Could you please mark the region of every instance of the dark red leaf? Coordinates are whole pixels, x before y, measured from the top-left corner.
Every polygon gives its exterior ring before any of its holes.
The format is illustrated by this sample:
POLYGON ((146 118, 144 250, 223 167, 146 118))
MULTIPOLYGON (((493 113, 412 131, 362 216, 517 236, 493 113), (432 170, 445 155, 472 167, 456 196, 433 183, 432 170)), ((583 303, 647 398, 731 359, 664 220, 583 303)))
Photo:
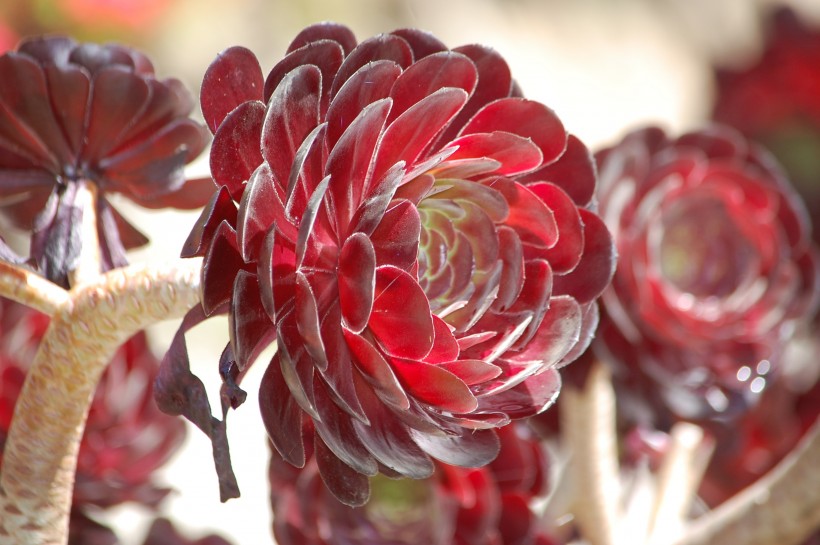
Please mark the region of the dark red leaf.
MULTIPOLYGON (((297 151, 304 140, 319 125, 319 103, 323 79, 320 70, 315 66, 308 65, 298 67, 284 75, 270 96, 261 135, 262 155, 269 165, 275 179, 281 183, 290 178, 292 168, 297 151)), ((257 139, 256 146, 260 145, 257 139)))
POLYGON ((302 411, 292 396, 282 374, 278 354, 275 354, 266 369, 260 385, 259 396, 260 409, 262 420, 272 444, 282 458, 289 463, 297 467, 305 467, 305 450, 302 433, 302 411))
POLYGON ((431 142, 461 108, 467 100, 467 95, 464 90, 456 88, 444 88, 426 97, 412 106, 388 126, 381 141, 371 180, 379 180, 388 169, 399 161, 403 161, 408 165, 412 165, 427 148, 431 142))
POLYGON ((611 235, 600 217, 593 213, 584 209, 579 209, 584 226, 584 251, 580 262, 572 272, 562 276, 556 275, 554 279, 553 290, 555 294, 569 294, 581 303, 587 303, 598 297, 609 284, 614 274, 617 259, 611 235))
POLYGON ((227 189, 223 186, 211 195, 210 200, 204 208, 182 248, 181 257, 204 256, 211 244, 218 227, 223 221, 227 221, 229 225, 236 225, 236 219, 237 213, 236 208, 227 189))
POLYGON ((254 362, 261 352, 276 339, 276 332, 273 324, 261 305, 259 287, 256 275, 241 269, 235 279, 231 296, 231 305, 229 315, 229 323, 230 341, 235 355, 237 368, 243 373, 254 362))
POLYGON ((513 133, 525 138, 530 138, 542 151, 544 164, 549 164, 559 157, 567 147, 567 135, 562 124, 554 112, 542 104, 537 102, 521 98, 502 98, 483 106, 461 131, 461 135, 502 131, 513 133))
POLYGON ((220 125, 228 114, 240 104, 250 101, 262 101, 264 82, 260 65, 255 55, 249 49, 239 46, 233 46, 220 53, 207 69, 202 81, 200 97, 201 108, 207 125, 212 133, 216 133, 220 125))
POLYGON ((355 233, 346 240, 339 255, 338 275, 339 293, 339 300, 342 313, 343 325, 355 333, 361 333, 367 325, 374 299, 376 258, 372 242, 363 233, 355 233))
POLYGON ((417 361, 406 360, 399 358, 390 358, 390 365, 407 392, 419 401, 440 410, 455 413, 469 413, 477 407, 477 401, 465 382, 451 372, 447 370, 445 366, 433 365, 417 361))
POLYGON ((461 429, 453 434, 439 435, 427 434, 411 429, 410 432, 415 442, 429 455, 445 463, 462 467, 481 467, 489 463, 497 456, 500 449, 500 445, 498 437, 493 430, 479 430, 461 429))
POLYGON ((332 453, 320 438, 316 437, 314 441, 315 455, 317 463, 322 480, 330 491, 341 503, 350 507, 360 507, 367 503, 370 495, 369 477, 358 472, 344 463, 332 453))
POLYGON ((357 72, 362 68, 372 63, 383 61, 394 63, 402 69, 406 69, 413 61, 412 53, 404 40, 388 34, 383 34, 375 36, 364 41, 353 49, 341 65, 330 89, 330 97, 336 97, 342 86, 357 72))
POLYGON ((263 160, 260 150, 260 138, 265 117, 265 105, 258 101, 244 103, 232 110, 220 125, 215 135, 210 154, 210 168, 217 185, 226 185, 234 200, 238 202, 241 198, 245 183, 263 160))
POLYGON ((410 403, 405 392, 387 361, 377 348, 362 336, 344 329, 343 332, 346 343, 353 355, 356 366, 361 372, 363 377, 371 386, 381 401, 400 410, 406 410, 410 407, 410 403))
POLYGON ((475 66, 466 56, 450 51, 444 51, 424 57, 406 68, 396 81, 391 93, 394 103, 390 113, 389 122, 392 122, 411 107, 442 88, 462 88, 469 96, 473 91, 476 85, 478 75, 475 66))
POLYGON ((377 267, 374 303, 368 326, 386 352, 396 357, 419 360, 425 357, 432 348, 435 334, 429 304, 423 291, 414 278, 404 271, 393 266, 388 265, 377 267))

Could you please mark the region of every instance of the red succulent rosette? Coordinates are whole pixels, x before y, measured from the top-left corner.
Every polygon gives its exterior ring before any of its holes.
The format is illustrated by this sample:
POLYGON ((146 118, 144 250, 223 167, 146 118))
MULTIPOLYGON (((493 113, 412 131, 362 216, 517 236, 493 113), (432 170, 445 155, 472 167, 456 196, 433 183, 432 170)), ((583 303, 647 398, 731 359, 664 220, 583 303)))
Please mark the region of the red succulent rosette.
MULTIPOLYGON (((614 264, 612 239, 599 217, 589 209, 596 182, 594 165, 583 143, 567 133, 550 108, 519 96, 506 62, 490 48, 471 44, 451 50, 428 33, 405 29, 357 42, 348 28, 327 22, 304 29, 265 79, 253 53, 237 46, 222 53, 206 72, 200 99, 207 124, 215 133, 210 165, 219 190, 204 211, 182 254, 203 256, 202 297, 205 314, 229 311, 231 341, 223 357, 223 374, 232 386, 269 342, 277 341, 277 352, 266 369, 259 396, 263 419, 275 449, 298 468, 306 463, 302 420, 312 419, 317 464, 324 481, 343 503, 356 506, 368 500, 368 478, 382 472, 418 479, 431 476, 436 460, 472 468, 489 463, 499 450, 495 429, 546 409, 561 387, 557 369, 575 359, 587 346, 597 322, 596 299, 610 280, 614 264)), ((172 411, 186 395, 160 375, 158 391, 172 411)))
POLYGON ((621 364, 619 380, 644 388, 644 395, 657 401, 680 417, 699 418, 744 408, 761 391, 779 363, 783 348, 798 322, 811 313, 817 300, 817 258, 810 240, 810 222, 801 201, 769 155, 727 127, 715 126, 671 140, 657 127, 632 132, 614 146, 598 153, 600 213, 613 233, 620 258, 613 282, 602 298, 604 314, 595 344, 603 358, 621 364))
POLYGON ((145 207, 155 208, 168 206, 195 208, 203 205, 212 191, 209 180, 197 180, 186 186, 182 168, 203 150, 208 140, 205 127, 188 118, 194 103, 190 94, 177 79, 156 79, 150 59, 137 51, 118 45, 79 44, 68 38, 50 37, 23 41, 16 50, 0 56, 0 204, 7 204, 1 212, 23 229, 32 229, 31 258, 47 278, 67 287, 67 274, 79 254, 83 243, 80 231, 84 209, 94 206, 102 265, 105 270, 126 264, 125 250, 147 243, 146 237, 126 221, 106 200, 106 194, 118 193, 145 207))
MULTIPOLYGON (((820 213, 820 88, 820 28, 800 20, 796 13, 786 7, 770 11, 765 22, 766 32, 763 50, 759 56, 741 66, 720 68, 716 70, 717 93, 713 111, 713 119, 733 126, 749 137, 760 142, 775 155, 788 172, 790 179, 805 201, 814 218, 820 213)), ((815 221, 813 238, 820 243, 820 232, 815 221)))
POLYGON ((534 500, 546 496, 548 467, 545 453, 523 426, 512 425, 499 430, 501 448, 498 458, 486 467, 468 469, 436 462, 435 475, 422 480, 392 479, 381 475, 373 479, 371 500, 362 508, 352 508, 341 503, 323 485, 314 453, 308 447, 308 460, 304 468, 295 468, 273 452, 269 471, 275 538, 278 545, 413 545, 419 543, 435 545, 542 545, 553 543, 545 531, 541 529, 531 507, 534 500))
MULTIPOLYGON (((160 412, 153 400, 151 385, 159 364, 148 348, 145 335, 141 333, 126 342, 117 352, 102 377, 91 406, 85 432, 80 447, 73 498, 73 504, 79 518, 83 518, 82 511, 91 506, 105 508, 126 502, 135 502, 154 507, 170 490, 158 486, 152 479, 155 471, 171 457, 184 439, 185 427, 183 422, 160 412)), ((14 407, 30 364, 49 323, 48 317, 16 303, 0 299, 0 458, 5 436, 11 422, 14 407)))

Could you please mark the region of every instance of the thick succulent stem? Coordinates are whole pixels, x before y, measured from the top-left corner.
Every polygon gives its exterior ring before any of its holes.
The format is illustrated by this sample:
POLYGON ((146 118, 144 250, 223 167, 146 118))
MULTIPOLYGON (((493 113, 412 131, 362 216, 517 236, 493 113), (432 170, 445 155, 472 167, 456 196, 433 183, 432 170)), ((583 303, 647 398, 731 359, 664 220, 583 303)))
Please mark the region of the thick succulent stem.
POLYGON ((752 485, 714 510, 694 521, 677 545, 715 545, 724 544, 753 545, 797 545, 820 528, 820 418, 799 445, 771 471, 752 485))
POLYGON ((66 302, 69 298, 69 292, 39 275, 27 269, 8 263, 0 261, 0 296, 13 300, 50 316, 54 315, 66 302))
POLYGON ((704 432, 700 427, 684 422, 678 422, 670 432, 671 444, 667 453, 664 457, 657 479, 657 495, 651 516, 649 545, 665 545, 673 541, 673 536, 680 535, 705 470, 712 453, 713 442, 704 440, 704 432))
POLYGON ((618 542, 617 529, 620 512, 618 503, 621 496, 619 478, 615 418, 615 400, 608 369, 597 361, 589 375, 582 391, 566 386, 561 395, 562 428, 572 452, 570 466, 572 477, 576 484, 574 510, 582 534, 591 545, 614 545, 618 542))
POLYGON ((39 349, 17 402, 5 448, 0 477, 0 545, 65 545, 68 534, 68 520, 79 446, 95 387, 108 362, 121 344, 134 334, 157 321, 180 317, 199 301, 200 260, 185 260, 163 266, 134 266, 114 270, 68 292, 68 297, 53 310, 51 323, 39 349))
POLYGON ((97 187, 93 182, 82 180, 77 183, 77 194, 75 198, 75 204, 82 212, 82 216, 80 232, 81 247, 80 252, 68 273, 69 279, 69 284, 73 287, 89 282, 93 282, 101 273, 101 258, 97 220, 97 202, 98 198, 97 187))

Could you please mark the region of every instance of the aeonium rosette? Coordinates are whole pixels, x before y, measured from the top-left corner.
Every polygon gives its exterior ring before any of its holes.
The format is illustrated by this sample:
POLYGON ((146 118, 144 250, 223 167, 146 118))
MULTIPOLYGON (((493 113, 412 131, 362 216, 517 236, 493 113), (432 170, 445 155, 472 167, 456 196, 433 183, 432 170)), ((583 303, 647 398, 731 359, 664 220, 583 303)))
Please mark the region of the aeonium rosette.
MULTIPOLYGON (((116 44, 78 43, 67 37, 56 36, 25 39, 16 50, 0 55, 0 213, 22 229, 32 230, 30 257, 42 275, 67 288, 82 253, 99 252, 99 268, 105 271, 128 264, 125 251, 146 244, 149 240, 108 202, 110 194, 119 194, 144 207, 197 208, 204 205, 212 190, 209 179, 185 180, 184 167, 206 147, 208 133, 204 126, 189 118, 195 100, 177 78, 159 79, 150 60, 142 52, 116 44), (94 232, 83 235, 84 216, 94 232)), ((23 261, 7 248, 0 238, 0 260, 23 261)))
MULTIPOLYGON (((278 348, 264 375, 259 396, 263 419, 275 449, 291 465, 305 465, 302 419, 311 418, 318 469, 329 489, 346 505, 364 504, 369 494, 368 478, 380 472, 418 479, 431 476, 435 460, 466 467, 486 465, 500 448, 494 429, 541 411, 555 399, 561 384, 557 370, 585 350, 598 320, 595 300, 611 278, 614 263, 611 236, 589 207, 596 183, 594 166, 584 144, 566 132, 555 114, 544 105, 520 97, 504 60, 495 51, 475 44, 450 50, 429 34, 405 29, 357 43, 349 28, 326 22, 303 30, 265 80, 254 54, 243 48, 230 48, 216 59, 204 77, 201 99, 206 122, 215 133, 210 166, 219 189, 186 243, 183 255, 204 255, 202 290, 204 314, 229 311, 231 341, 222 358, 226 402, 237 404, 235 385, 263 348, 275 340, 278 348)), ((170 367, 158 380, 161 405, 190 415, 170 367)))
POLYGON ((620 365, 619 380, 637 387, 655 405, 655 417, 670 409, 674 418, 727 417, 745 409, 760 394, 771 374, 776 372, 783 349, 796 324, 810 314, 817 300, 817 252, 810 242, 810 220, 801 201, 769 154, 728 127, 715 126, 672 139, 657 127, 632 132, 619 143, 598 153, 600 212, 614 236, 620 259, 613 282, 602 297, 604 311, 596 346, 603 357, 620 365))

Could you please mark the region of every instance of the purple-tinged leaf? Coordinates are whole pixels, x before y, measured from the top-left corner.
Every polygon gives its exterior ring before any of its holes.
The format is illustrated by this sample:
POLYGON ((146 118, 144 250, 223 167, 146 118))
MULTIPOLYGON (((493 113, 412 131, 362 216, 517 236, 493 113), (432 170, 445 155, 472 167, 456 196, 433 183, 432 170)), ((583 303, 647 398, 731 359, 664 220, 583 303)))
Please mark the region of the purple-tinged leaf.
POLYGON ((153 386, 154 399, 161 411, 173 415, 182 415, 197 426, 211 439, 214 459, 219 483, 221 501, 226 501, 231 498, 239 497, 239 489, 232 469, 225 428, 224 413, 222 422, 212 416, 210 404, 203 384, 200 379, 191 373, 184 335, 187 331, 208 318, 199 304, 187 313, 162 361, 153 386))
POLYGON ((578 206, 586 206, 590 203, 595 192, 597 177, 594 159, 586 147, 576 136, 569 134, 567 140, 567 146, 565 152, 554 162, 534 172, 523 177, 518 181, 547 181, 553 183, 563 189, 578 206))
POLYGON ((304 467, 306 461, 302 430, 302 411, 291 394, 282 374, 278 354, 275 354, 266 369, 260 385, 259 396, 260 409, 262 420, 272 444, 281 457, 286 461, 296 467, 304 467))
POLYGON ((329 154, 325 171, 331 178, 329 193, 340 235, 346 236, 352 227, 351 221, 363 198, 362 192, 365 187, 365 182, 373 157, 377 142, 379 141, 390 106, 390 101, 385 99, 368 105, 350 124, 329 154))
POLYGON ((321 439, 332 452, 337 457, 349 467, 362 474, 372 476, 378 472, 378 466, 376 461, 365 448, 357 437, 349 415, 339 410, 330 393, 325 388, 321 381, 317 381, 315 391, 316 408, 321 417, 320 421, 314 421, 314 428, 321 439))
POLYGON ((211 315, 218 307, 230 301, 235 278, 238 273, 245 265, 238 250, 235 231, 224 219, 216 229, 213 239, 205 254, 202 267, 202 280, 201 284, 202 298, 202 305, 207 315, 211 315))
POLYGON ((10 52, 0 57, 0 135, 22 146, 32 156, 37 158, 39 164, 46 164, 51 171, 59 171, 61 165, 72 162, 72 153, 60 130, 48 99, 47 81, 43 69, 29 58, 18 53, 10 52))
POLYGON ((369 385, 357 376, 356 387, 370 425, 366 425, 358 421, 352 421, 360 440, 375 459, 388 468, 406 477, 418 479, 430 477, 434 471, 434 464, 412 439, 406 427, 401 424, 396 415, 385 406, 374 394, 369 385))
POLYGON ((121 67, 112 66, 104 68, 97 72, 92 81, 88 121, 82 154, 84 159, 94 164, 119 144, 123 135, 138 118, 149 100, 150 91, 146 81, 121 67))
POLYGON ((314 440, 315 457, 321 478, 327 488, 341 503, 350 507, 360 507, 366 504, 370 495, 369 477, 358 472, 340 460, 324 443, 318 435, 314 440))
POLYGON ((421 227, 421 222, 417 208, 411 202, 404 200, 393 201, 391 208, 386 211, 381 221, 372 233, 370 239, 373 244, 376 257, 376 261, 379 266, 386 265, 391 265, 404 270, 409 270, 416 261, 421 227))
POLYGON ((301 271, 297 271, 295 287, 295 307, 294 312, 297 328, 305 349, 312 359, 314 364, 318 370, 322 371, 328 368, 328 361, 321 335, 317 303, 313 290, 307 278, 301 271))
POLYGON ((85 130, 90 89, 90 82, 87 74, 77 66, 63 65, 56 63, 48 63, 43 67, 49 89, 59 89, 60 92, 50 93, 51 107, 73 156, 77 157, 82 149, 85 130))
POLYGON ((552 212, 559 232, 558 239, 555 245, 545 251, 543 255, 549 262, 554 272, 559 275, 571 272, 579 263, 584 252, 584 230, 578 209, 569 196, 559 187, 550 183, 534 183, 526 187, 539 197, 552 212))
POLYGON ((481 467, 489 463, 497 456, 500 449, 499 438, 493 430, 478 430, 462 429, 451 435, 434 435, 422 433, 411 429, 410 433, 415 443, 431 456, 445 463, 462 467, 481 467))
POLYGON ((548 369, 540 373, 530 377, 515 387, 485 396, 478 396, 479 406, 477 412, 491 412, 502 411, 513 419, 518 419, 530 417, 544 411, 555 402, 560 391, 561 383, 560 373, 553 369, 548 369))
POLYGON ((472 60, 478 72, 478 83, 468 102, 442 135, 439 141, 443 143, 451 141, 457 136, 462 128, 475 114, 481 107, 496 100, 510 96, 512 88, 512 77, 509 67, 504 59, 497 51, 482 45, 471 44, 455 48, 453 51, 463 54, 472 60))
POLYGON ((499 162, 499 166, 493 173, 499 175, 518 175, 535 169, 542 164, 542 154, 540 149, 529 139, 507 132, 497 131, 492 133, 473 133, 455 139, 450 145, 458 148, 448 159, 448 161, 475 158, 490 158, 499 162))
POLYGON ((412 51, 414 60, 417 61, 429 55, 447 50, 447 46, 432 34, 432 33, 414 28, 404 28, 392 31, 391 34, 400 37, 408 43, 412 51))
POLYGON ((501 373, 501 369, 497 366, 486 362, 482 360, 468 360, 462 359, 438 364, 438 367, 445 369, 456 376, 469 387, 492 379, 496 377, 501 373))
POLYGON ((502 312, 510 307, 519 296, 524 285, 525 279, 525 268, 522 244, 514 230, 506 226, 501 226, 497 229, 499 244, 499 258, 503 263, 503 269, 498 293, 492 308, 498 312, 502 312))
POLYGON ((534 193, 524 186, 507 178, 501 177, 494 177, 481 183, 501 193, 508 204, 510 212, 504 223, 516 231, 522 243, 541 249, 551 248, 556 244, 559 237, 559 232, 553 212, 534 193))
POLYGON ((459 352, 459 347, 450 327, 446 322, 437 316, 432 315, 435 334, 433 347, 423 360, 427 363, 437 364, 445 362, 449 362, 458 358, 459 352))
POLYGON ((342 322, 339 303, 333 303, 322 318, 321 323, 322 338, 328 359, 334 363, 328 366, 324 371, 320 371, 325 384, 333 397, 337 406, 353 417, 365 424, 369 424, 361 406, 354 384, 353 374, 357 372, 354 368, 351 354, 344 337, 342 328, 338 325, 342 322))
POLYGON ((344 58, 344 52, 341 45, 337 42, 328 40, 320 40, 308 43, 304 46, 289 53, 272 68, 265 81, 264 92, 265 102, 268 102, 279 84, 289 73, 303 66, 312 65, 319 68, 321 73, 322 91, 319 113, 324 118, 329 102, 330 86, 344 58))
POLYGON ((573 299, 567 296, 553 296, 550 301, 550 306, 533 335, 524 347, 519 350, 507 353, 503 356, 506 360, 520 364, 536 363, 544 367, 552 367, 562 360, 577 343, 580 335, 583 313, 579 304, 573 299))

